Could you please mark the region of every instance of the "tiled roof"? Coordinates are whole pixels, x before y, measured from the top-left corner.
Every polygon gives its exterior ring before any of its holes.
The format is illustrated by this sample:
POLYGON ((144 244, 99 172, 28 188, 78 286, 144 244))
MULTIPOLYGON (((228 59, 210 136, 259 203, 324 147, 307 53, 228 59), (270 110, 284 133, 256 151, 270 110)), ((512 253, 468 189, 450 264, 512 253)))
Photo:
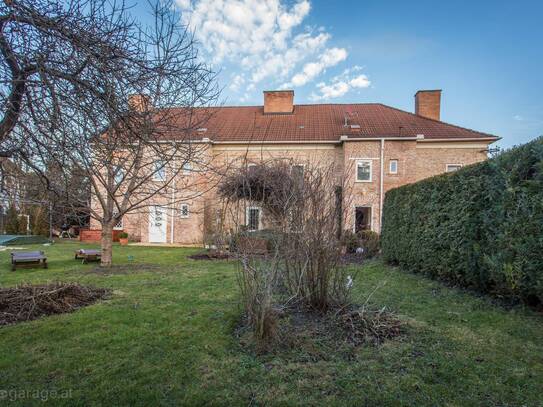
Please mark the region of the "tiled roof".
MULTIPOLYGON (((263 114, 263 106, 218 107, 204 108, 209 117, 202 125, 207 130, 199 132, 202 136, 217 142, 250 141, 258 142, 317 141, 338 141, 343 134, 351 138, 394 137, 414 137, 423 133, 425 139, 449 139, 498 138, 495 136, 423 117, 381 104, 317 104, 313 105, 295 105, 293 114, 263 114), (346 115, 349 126, 345 127, 346 115)), ((200 110, 195 116, 200 116, 204 110, 200 110)))

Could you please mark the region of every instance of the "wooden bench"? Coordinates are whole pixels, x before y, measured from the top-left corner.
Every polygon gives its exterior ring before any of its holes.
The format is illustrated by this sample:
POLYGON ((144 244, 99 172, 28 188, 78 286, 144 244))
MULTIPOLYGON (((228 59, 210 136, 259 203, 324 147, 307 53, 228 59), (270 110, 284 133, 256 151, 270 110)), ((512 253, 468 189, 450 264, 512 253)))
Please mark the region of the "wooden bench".
POLYGON ((75 259, 82 259, 82 263, 85 264, 88 262, 93 261, 100 261, 101 259, 101 250, 91 249, 80 249, 75 252, 75 259))
POLYGON ((11 255, 12 271, 16 270, 17 265, 26 266, 38 266, 41 264, 43 268, 47 268, 47 258, 43 251, 30 251, 28 252, 12 252, 11 255))

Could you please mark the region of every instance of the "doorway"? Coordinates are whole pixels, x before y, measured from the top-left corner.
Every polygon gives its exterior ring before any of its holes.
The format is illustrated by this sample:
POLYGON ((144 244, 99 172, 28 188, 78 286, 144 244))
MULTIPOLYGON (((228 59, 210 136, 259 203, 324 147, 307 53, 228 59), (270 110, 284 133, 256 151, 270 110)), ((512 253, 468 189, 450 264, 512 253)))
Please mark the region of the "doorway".
POLYGON ((372 212, 371 207, 355 207, 355 233, 365 230, 371 230, 371 226, 372 222, 371 218, 372 212))
POLYGON ((167 232, 166 213, 165 208, 158 206, 150 206, 149 211, 149 243, 166 243, 167 232))

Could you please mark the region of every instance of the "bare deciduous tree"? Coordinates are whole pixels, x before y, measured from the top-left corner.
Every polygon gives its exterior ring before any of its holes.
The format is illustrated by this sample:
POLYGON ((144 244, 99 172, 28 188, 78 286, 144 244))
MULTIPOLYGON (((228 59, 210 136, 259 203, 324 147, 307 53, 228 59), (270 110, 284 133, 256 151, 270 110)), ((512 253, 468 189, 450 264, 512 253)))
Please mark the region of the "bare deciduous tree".
POLYGON ((0 141, 5 152, 22 157, 38 173, 45 177, 49 188, 54 189, 56 184, 45 176, 46 163, 53 163, 59 168, 75 169, 88 178, 95 205, 91 207, 88 201, 74 203, 72 210, 77 211, 87 208, 102 227, 102 266, 111 265, 112 228, 125 214, 143 210, 152 202, 164 206, 174 205, 173 190, 185 190, 186 195, 177 194, 177 200, 203 193, 187 176, 180 185, 174 185, 190 165, 196 171, 208 171, 207 144, 202 142, 206 132, 200 132, 210 113, 205 109, 219 97, 214 72, 199 60, 192 35, 182 25, 171 1, 150 2, 153 19, 148 25, 136 22, 125 4, 98 0, 59 2, 48 0, 30 1, 6 1, 0 9, 0 50, 4 57, 0 75, 4 114, 0 129, 0 141))

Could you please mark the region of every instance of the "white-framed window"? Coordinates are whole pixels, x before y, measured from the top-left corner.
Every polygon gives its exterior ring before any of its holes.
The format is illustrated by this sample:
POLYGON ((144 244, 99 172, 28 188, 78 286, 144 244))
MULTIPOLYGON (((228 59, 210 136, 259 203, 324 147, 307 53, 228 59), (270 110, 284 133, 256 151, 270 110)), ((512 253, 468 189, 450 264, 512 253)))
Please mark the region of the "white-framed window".
POLYGON ((182 170, 184 175, 189 175, 192 171, 192 164, 189 162, 185 162, 183 165, 182 170))
POLYGON ((372 182, 372 160, 358 160, 356 164, 356 181, 359 182, 372 182))
POLYGON ((391 159, 389 162, 389 173, 392 174, 397 174, 398 172, 398 160, 396 159, 391 159))
POLYGON ((261 221, 261 208, 257 207, 248 207, 246 210, 246 225, 249 231, 255 231, 260 229, 261 221))
POLYGON ((188 218, 189 216, 189 205, 185 203, 182 203, 180 206, 179 214, 181 218, 188 218))
POLYGON ((462 164, 446 164, 446 172, 453 172, 457 171, 462 168, 462 164))
POLYGON ((156 181, 165 181, 166 179, 166 169, 163 161, 159 160, 155 161, 154 165, 153 180, 156 181))
MULTIPOLYGON (((123 218, 121 217, 114 226, 113 229, 116 230, 122 230, 123 228, 123 218)), ((114 218, 117 214, 115 211, 113 214, 114 218)))

